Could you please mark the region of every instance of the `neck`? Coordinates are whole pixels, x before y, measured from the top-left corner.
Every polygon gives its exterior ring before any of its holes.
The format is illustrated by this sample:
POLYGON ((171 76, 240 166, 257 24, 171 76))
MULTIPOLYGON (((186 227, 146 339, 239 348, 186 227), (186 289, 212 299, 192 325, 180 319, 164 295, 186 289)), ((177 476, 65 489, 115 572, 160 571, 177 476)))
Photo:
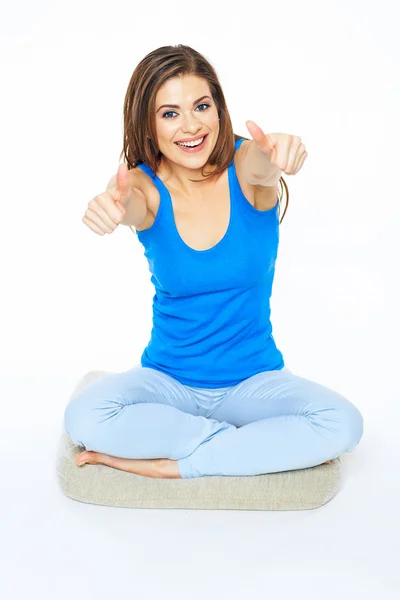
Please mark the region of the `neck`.
MULTIPOLYGON (((177 190, 183 195, 187 197, 199 197, 203 195, 204 191, 214 187, 220 176, 204 177, 201 173, 201 169, 191 169, 170 161, 166 161, 162 159, 156 175, 165 183, 177 190), (196 182, 189 180, 191 179, 201 180, 196 182)), ((206 175, 211 173, 211 168, 205 168, 206 175)))

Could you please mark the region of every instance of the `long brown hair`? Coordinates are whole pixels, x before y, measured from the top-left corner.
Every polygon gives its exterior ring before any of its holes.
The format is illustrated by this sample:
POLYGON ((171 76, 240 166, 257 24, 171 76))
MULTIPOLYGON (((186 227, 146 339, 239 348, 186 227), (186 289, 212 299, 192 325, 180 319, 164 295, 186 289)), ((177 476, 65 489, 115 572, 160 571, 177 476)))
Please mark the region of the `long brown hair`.
MULTIPOLYGON (((217 108, 220 121, 219 137, 206 165, 200 170, 205 179, 223 171, 233 162, 236 140, 248 138, 234 134, 230 117, 224 95, 215 70, 205 57, 187 45, 179 44, 175 46, 163 46, 147 54, 137 65, 131 77, 124 100, 124 132, 123 149, 120 155, 130 169, 145 162, 156 173, 162 157, 158 147, 155 126, 155 101, 158 90, 169 78, 187 75, 193 75, 206 80, 217 108), (202 169, 208 165, 216 166, 212 172, 205 176, 202 169)), ((281 176, 278 184, 279 210, 280 215, 284 187, 286 194, 286 205, 280 222, 282 222, 288 206, 289 194, 286 182, 281 176)))

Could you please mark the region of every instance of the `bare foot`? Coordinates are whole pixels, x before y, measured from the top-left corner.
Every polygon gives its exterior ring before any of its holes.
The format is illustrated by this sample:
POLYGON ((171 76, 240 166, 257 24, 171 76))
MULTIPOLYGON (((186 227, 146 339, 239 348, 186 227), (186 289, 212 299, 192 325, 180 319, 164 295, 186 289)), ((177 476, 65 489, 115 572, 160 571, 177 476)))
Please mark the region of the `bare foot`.
POLYGON ((77 466, 82 466, 87 463, 90 464, 98 464, 99 460, 98 459, 100 455, 98 453, 91 451, 84 451, 75 455, 75 459, 77 466))
POLYGON ((155 478, 181 478, 177 465, 177 461, 168 459, 128 459, 116 457, 92 451, 86 451, 76 454, 75 458, 77 466, 82 466, 87 463, 90 464, 103 464, 110 467, 140 475, 155 478))

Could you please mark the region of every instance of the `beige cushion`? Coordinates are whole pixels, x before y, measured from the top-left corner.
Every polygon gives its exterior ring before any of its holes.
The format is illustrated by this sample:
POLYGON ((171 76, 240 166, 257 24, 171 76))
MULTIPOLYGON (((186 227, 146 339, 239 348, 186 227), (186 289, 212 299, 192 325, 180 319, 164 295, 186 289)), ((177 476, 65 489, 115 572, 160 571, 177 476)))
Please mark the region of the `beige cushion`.
MULTIPOLYGON (((139 508, 223 509, 262 510, 303 510, 317 508, 329 501, 338 491, 340 483, 341 457, 334 459, 331 463, 304 469, 251 476, 209 476, 187 479, 156 479, 126 472, 103 465, 85 465, 78 467, 75 462, 75 455, 86 448, 75 444, 67 433, 63 430, 58 451, 56 465, 59 484, 64 493, 72 499, 87 503, 118 507, 139 508)), ((90 371, 79 381, 70 398, 87 384, 108 374, 106 371, 90 371)))

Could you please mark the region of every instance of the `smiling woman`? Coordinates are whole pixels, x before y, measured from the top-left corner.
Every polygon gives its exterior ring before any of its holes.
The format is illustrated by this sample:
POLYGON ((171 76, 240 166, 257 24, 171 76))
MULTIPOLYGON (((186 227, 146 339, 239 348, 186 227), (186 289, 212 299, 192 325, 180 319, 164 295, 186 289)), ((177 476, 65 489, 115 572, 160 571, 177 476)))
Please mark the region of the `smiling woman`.
MULTIPOLYGON (((172 188, 179 190, 182 196, 195 198, 210 194, 216 183, 232 162, 235 154, 235 142, 242 139, 246 140, 236 160, 240 161, 249 140, 234 133, 224 94, 215 70, 205 57, 191 47, 180 44, 176 46, 165 46, 152 51, 139 62, 132 75, 126 92, 124 104, 124 140, 121 155, 130 170, 143 164, 172 188)), ((274 192, 278 197, 278 214, 280 215, 285 190, 285 209, 280 219, 281 223, 288 207, 290 193, 282 176, 274 192)), ((244 183, 246 198, 254 195, 259 192, 244 183)), ((143 184, 149 192, 148 178, 141 178, 143 184)), ((264 199, 272 193, 268 189, 260 194, 264 199)), ((155 193, 150 189, 150 197, 155 193)), ((149 197, 150 211, 152 201, 149 197)))
POLYGON ((88 218, 114 230, 127 206, 124 225, 134 224, 138 241, 142 244, 154 288, 151 336, 138 365, 125 372, 111 374, 80 390, 68 405, 65 417, 66 430, 77 444, 86 446, 87 451, 76 455, 77 466, 101 463, 109 467, 151 477, 179 479, 218 475, 229 476, 253 475, 303 469, 319 465, 357 447, 364 427, 361 414, 346 398, 324 386, 293 374, 285 365, 284 357, 274 339, 270 306, 279 241, 279 213, 281 198, 277 198, 280 169, 289 174, 300 167, 290 156, 290 166, 281 164, 264 178, 265 159, 253 151, 257 127, 249 127, 253 141, 234 134, 223 92, 213 67, 202 55, 186 45, 160 47, 149 54, 137 65, 129 83, 124 104, 124 160, 117 173, 115 188, 126 203, 117 210, 115 189, 99 195, 88 218))

